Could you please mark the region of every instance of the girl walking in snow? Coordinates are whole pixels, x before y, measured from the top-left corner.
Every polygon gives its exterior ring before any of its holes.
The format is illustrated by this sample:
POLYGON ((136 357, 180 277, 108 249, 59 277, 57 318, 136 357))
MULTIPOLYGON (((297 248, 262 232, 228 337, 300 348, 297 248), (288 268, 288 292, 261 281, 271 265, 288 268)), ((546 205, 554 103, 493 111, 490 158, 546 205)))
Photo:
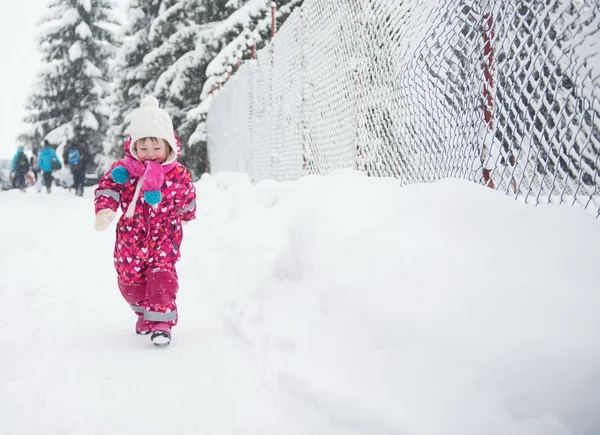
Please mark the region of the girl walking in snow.
POLYGON ((101 231, 107 228, 116 215, 119 206, 123 213, 117 224, 114 263, 118 277, 118 286, 124 299, 128 302, 137 316, 135 328, 137 334, 151 334, 152 343, 160 346, 169 345, 171 338, 171 327, 176 325, 178 317, 175 300, 178 289, 178 280, 175 264, 180 258, 180 248, 183 235, 181 223, 195 219, 196 203, 195 188, 192 182, 190 173, 177 159, 180 153, 181 145, 174 132, 172 122, 167 112, 159 108, 158 102, 153 96, 147 96, 143 100, 140 108, 132 114, 129 139, 124 144, 125 157, 113 164, 107 174, 102 177, 95 192, 96 230, 101 231))

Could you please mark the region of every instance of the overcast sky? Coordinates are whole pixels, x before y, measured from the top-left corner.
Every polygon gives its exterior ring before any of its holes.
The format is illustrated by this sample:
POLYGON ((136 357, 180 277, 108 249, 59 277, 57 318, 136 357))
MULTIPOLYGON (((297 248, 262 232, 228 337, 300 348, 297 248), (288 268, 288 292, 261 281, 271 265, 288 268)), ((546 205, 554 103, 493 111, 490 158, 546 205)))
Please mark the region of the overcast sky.
MULTIPOLYGON (((1 129, 0 152, 0 158, 13 157, 18 144, 16 138, 26 127, 22 120, 25 116, 24 103, 30 92, 34 77, 40 66, 40 56, 35 43, 35 38, 37 34, 36 25, 44 15, 50 0, 21 0, 11 3, 10 7, 5 7, 0 15, 0 57, 2 64, 0 71, 0 125, 1 129)), ((123 9, 128 0, 113 0, 123 9)))
POLYGON ((17 145, 16 138, 25 128, 22 119, 25 115, 24 107, 25 99, 29 92, 36 72, 40 65, 40 56, 36 49, 34 40, 36 35, 36 24, 43 15, 49 0, 23 0, 11 3, 10 7, 5 7, 0 15, 0 57, 4 66, 0 69, 0 84, 1 88, 0 107, 0 124, 1 128, 0 157, 10 157, 14 154, 17 145))

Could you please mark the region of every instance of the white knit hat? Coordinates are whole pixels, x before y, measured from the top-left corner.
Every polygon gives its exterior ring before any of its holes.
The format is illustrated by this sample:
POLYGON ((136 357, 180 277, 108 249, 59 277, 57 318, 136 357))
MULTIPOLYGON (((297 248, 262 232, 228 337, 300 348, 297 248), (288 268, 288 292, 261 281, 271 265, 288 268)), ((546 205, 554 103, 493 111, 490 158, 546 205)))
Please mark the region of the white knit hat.
POLYGON ((153 137, 165 139, 170 144, 171 152, 167 159, 167 163, 174 160, 177 156, 177 146, 173 128, 172 120, 167 112, 159 107, 159 102, 155 97, 148 95, 143 98, 139 109, 134 110, 131 116, 130 133, 132 145, 130 151, 137 158, 133 146, 137 140, 148 137, 153 137))

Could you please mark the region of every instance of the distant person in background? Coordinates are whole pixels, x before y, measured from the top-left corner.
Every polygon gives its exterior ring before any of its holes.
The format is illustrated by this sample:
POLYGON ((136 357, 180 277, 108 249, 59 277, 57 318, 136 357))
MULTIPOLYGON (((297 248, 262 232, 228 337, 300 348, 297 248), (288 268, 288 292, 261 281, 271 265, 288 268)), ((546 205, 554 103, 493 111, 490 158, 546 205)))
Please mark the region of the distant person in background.
POLYGON ((38 165, 43 175, 43 182, 46 187, 48 193, 51 193, 51 188, 53 179, 52 172, 61 168, 62 166, 57 156, 55 151, 47 140, 44 140, 42 149, 39 154, 38 165))
POLYGON ((85 171, 88 160, 88 153, 85 146, 81 145, 79 141, 75 141, 66 145, 63 154, 63 161, 70 169, 73 179, 73 187, 74 185, 76 195, 83 196, 85 177, 85 171))
POLYGON ((21 191, 25 191, 25 178, 29 169, 29 158, 25 155, 23 147, 19 146, 15 155, 13 158, 11 166, 11 170, 13 173, 13 188, 17 188, 21 190, 21 191))
POLYGON ((32 155, 30 159, 30 167, 34 175, 35 182, 37 185, 39 171, 40 172, 38 164, 38 157, 39 151, 37 147, 32 148, 32 155))

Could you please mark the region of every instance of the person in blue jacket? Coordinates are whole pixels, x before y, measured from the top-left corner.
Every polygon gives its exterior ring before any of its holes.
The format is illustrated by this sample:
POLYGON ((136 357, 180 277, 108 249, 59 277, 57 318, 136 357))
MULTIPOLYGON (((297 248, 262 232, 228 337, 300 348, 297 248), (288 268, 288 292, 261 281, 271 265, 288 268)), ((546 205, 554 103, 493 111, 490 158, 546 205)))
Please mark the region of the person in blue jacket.
POLYGON ((53 177, 52 172, 61 168, 62 166, 57 156, 55 151, 47 140, 44 140, 42 149, 39 154, 38 163, 39 168, 43 175, 43 182, 46 187, 48 193, 51 193, 51 188, 53 177))
POLYGON ((29 158, 25 155, 23 147, 19 146, 11 164, 11 172, 13 172, 13 188, 17 188, 25 192, 25 178, 29 169, 29 158))

